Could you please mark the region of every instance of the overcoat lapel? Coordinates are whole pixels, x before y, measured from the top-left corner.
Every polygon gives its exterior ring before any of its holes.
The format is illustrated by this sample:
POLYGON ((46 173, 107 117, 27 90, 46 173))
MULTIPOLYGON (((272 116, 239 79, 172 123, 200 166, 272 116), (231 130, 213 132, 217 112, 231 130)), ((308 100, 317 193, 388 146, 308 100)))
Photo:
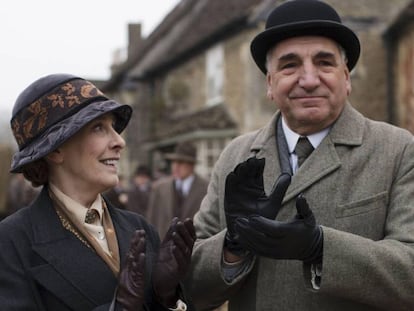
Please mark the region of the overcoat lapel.
MULTIPOLYGON (((348 146, 357 146, 362 143, 363 127, 364 120, 361 114, 351 107, 350 104, 346 104, 344 109, 336 123, 333 126, 330 132, 308 158, 292 178, 292 182, 285 195, 284 202, 288 201, 295 198, 302 192, 312 185, 341 167, 341 161, 338 152, 337 146, 341 145, 348 146)), ((259 158, 265 157, 266 161, 263 176, 265 191, 267 194, 271 193, 278 177, 281 173, 278 150, 276 146, 276 121, 279 116, 279 111, 273 117, 269 125, 263 131, 259 132, 252 145, 251 151, 259 158)))
POLYGON ((337 153, 334 145, 328 135, 305 161, 300 168, 292 178, 291 184, 285 196, 285 201, 295 198, 302 192, 312 185, 339 168, 341 166, 341 162, 337 153))
POLYGON ((181 215, 184 217, 189 217, 194 214, 199 208, 199 204, 200 196, 201 196, 205 195, 204 190, 202 194, 202 185, 200 185, 200 179, 201 178, 196 175, 195 174, 194 180, 187 197, 185 198, 184 203, 182 207, 181 215))
POLYGON ((162 223, 160 223, 160 228, 168 228, 170 222, 173 217, 173 212, 175 208, 176 202, 174 178, 170 177, 169 182, 164 184, 161 190, 160 195, 160 199, 158 203, 161 207, 161 209, 157 209, 158 217, 162 218, 162 223))
POLYGON ((91 249, 85 245, 71 233, 63 228, 58 217, 55 212, 46 190, 44 189, 42 193, 31 212, 31 218, 34 242, 32 250, 47 262, 35 265, 30 268, 33 278, 71 308, 78 310, 92 309, 94 305, 107 301, 108 297, 112 297, 114 288, 116 283, 116 278, 104 261, 91 249), (102 286, 102 284, 109 284, 109 286, 102 286))
POLYGON ((281 173, 281 169, 279 161, 279 152, 276 146, 276 122, 278 118, 279 114, 275 114, 271 120, 269 126, 259 133, 253 142, 251 149, 252 155, 254 155, 258 158, 265 158, 266 160, 263 175, 264 191, 265 189, 266 194, 270 194, 275 185, 278 177, 281 173))

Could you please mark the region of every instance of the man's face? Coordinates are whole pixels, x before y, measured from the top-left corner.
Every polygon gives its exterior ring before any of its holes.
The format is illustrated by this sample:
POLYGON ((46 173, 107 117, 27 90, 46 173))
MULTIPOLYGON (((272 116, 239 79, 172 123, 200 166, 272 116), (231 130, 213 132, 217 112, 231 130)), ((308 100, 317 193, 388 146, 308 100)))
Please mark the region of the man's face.
POLYGON ((171 164, 171 169, 173 177, 177 179, 184 179, 188 177, 193 174, 194 170, 194 164, 189 162, 184 161, 174 160, 171 164))
POLYGON ((351 91, 351 83, 348 69, 337 44, 332 40, 324 37, 314 36, 304 36, 286 39, 277 44, 270 53, 271 53, 268 65, 267 82, 267 96, 274 101, 291 129, 301 135, 308 135, 319 131, 331 125, 339 116, 351 91))

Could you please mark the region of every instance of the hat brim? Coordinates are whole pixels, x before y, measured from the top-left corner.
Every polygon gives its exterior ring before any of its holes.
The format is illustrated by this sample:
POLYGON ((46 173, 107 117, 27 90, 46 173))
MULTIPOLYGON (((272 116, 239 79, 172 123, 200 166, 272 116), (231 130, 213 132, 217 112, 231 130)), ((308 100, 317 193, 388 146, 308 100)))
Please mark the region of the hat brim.
POLYGON ((172 161, 180 161, 184 162, 195 163, 196 161, 197 160, 192 157, 186 156, 181 154, 171 153, 165 155, 165 159, 172 161))
POLYGON ((347 60, 347 66, 350 72, 353 69, 357 62, 360 54, 360 42, 356 35, 352 30, 340 23, 323 20, 313 20, 311 21, 297 22, 281 26, 277 26, 269 28, 257 35, 253 40, 251 44, 251 53, 254 60, 261 71, 265 74, 267 73, 266 64, 266 56, 268 51, 276 44, 281 41, 292 37, 303 36, 317 36, 328 37, 343 47, 346 52, 347 60))
POLYGON ((63 120, 52 126, 39 137, 34 140, 33 142, 14 154, 10 172, 13 173, 21 173, 24 165, 28 164, 42 158, 57 148, 70 138, 89 122, 109 112, 113 112, 116 116, 115 129, 118 133, 121 133, 127 125, 130 119, 132 112, 132 108, 128 105, 122 105, 113 100, 105 100, 107 101, 94 102, 86 106, 68 118, 63 120))

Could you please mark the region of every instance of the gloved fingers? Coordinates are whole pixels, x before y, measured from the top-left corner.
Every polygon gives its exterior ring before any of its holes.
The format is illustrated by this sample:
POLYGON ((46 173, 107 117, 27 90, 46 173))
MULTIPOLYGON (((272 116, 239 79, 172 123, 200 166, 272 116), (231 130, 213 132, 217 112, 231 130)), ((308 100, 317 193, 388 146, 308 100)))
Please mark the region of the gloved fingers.
POLYGON ((122 305, 124 310, 140 310, 141 307, 144 300, 145 274, 145 232, 142 230, 137 230, 131 240, 131 247, 127 254, 125 264, 119 275, 119 279, 116 300, 122 305))
POLYGON ((131 283, 132 283, 136 286, 139 286, 139 283, 143 281, 142 279, 144 275, 145 263, 145 238, 141 236, 134 246, 137 247, 132 247, 128 253, 125 267, 127 272, 127 277, 131 283))
POLYGON ((263 235, 273 238, 282 238, 290 233, 297 221, 295 219, 291 222, 281 222, 276 220, 272 220, 258 215, 252 215, 247 218, 247 221, 245 221, 245 225, 248 224, 248 226, 256 231, 261 233, 263 235))
POLYGON ((229 173, 226 179, 226 187, 227 193, 237 191, 241 193, 247 192, 248 195, 253 196, 259 196, 263 194, 263 173, 265 162, 265 158, 257 159, 256 157, 252 157, 243 162, 238 164, 234 170, 234 171, 229 173))
POLYGON ((280 207, 287 190, 291 182, 291 178, 290 174, 286 173, 282 173, 278 178, 275 187, 272 192, 269 196, 270 206, 274 208, 280 207))
POLYGON ((225 197, 228 198, 239 197, 240 195, 252 197, 258 197, 263 195, 263 185, 257 185, 256 183, 252 183, 247 177, 241 177, 237 175, 233 172, 232 172, 227 175, 225 185, 225 197))
POLYGON ((128 262, 130 256, 134 259, 138 258, 139 254, 144 253, 145 253, 145 231, 143 230, 136 230, 131 240, 130 247, 127 256, 127 260, 128 262))
POLYGON ((183 252, 183 250, 176 246, 172 248, 172 252, 174 256, 175 260, 177 264, 178 273, 180 274, 184 273, 187 269, 191 261, 191 252, 189 253, 187 248, 187 250, 183 252))
POLYGON ((144 278, 145 272, 144 274, 145 268, 145 253, 140 253, 132 262, 130 270, 129 277, 130 280, 135 289, 142 287, 143 289, 144 285, 144 278))
POLYGON ((194 242, 192 243, 187 243, 183 237, 178 233, 174 233, 176 234, 173 234, 173 239, 174 243, 173 250, 176 249, 182 253, 187 256, 191 256, 192 251, 194 242))
POLYGON ((265 160, 264 158, 260 159, 259 159, 255 157, 250 157, 252 158, 249 158, 245 161, 238 164, 235 168, 233 172, 240 178, 242 179, 247 178, 256 178, 262 176, 263 170, 264 170, 265 160))
POLYGON ((193 246, 196 238, 195 237, 195 230, 191 219, 188 219, 184 222, 178 222, 176 228, 177 236, 174 236, 174 241, 178 238, 180 238, 186 247, 192 249, 193 246))
POLYGON ((269 255, 266 250, 270 250, 274 249, 275 241, 265 235, 261 232, 250 226, 248 219, 244 218, 238 218, 236 225, 236 230, 238 234, 238 242, 246 249, 254 253, 265 256, 269 255))
POLYGON ((130 250, 136 248, 138 245, 140 240, 143 238, 145 239, 145 231, 142 229, 138 230, 136 230, 133 235, 130 242, 130 250))
POLYGON ((265 164, 265 160, 266 159, 262 158, 259 159, 255 157, 251 157, 246 161, 246 165, 247 175, 250 180, 255 181, 255 184, 263 186, 263 178, 262 180, 265 164))
POLYGON ((187 230, 187 231, 195 242, 196 239, 196 235, 195 228, 193 222, 194 221, 190 218, 186 218, 184 221, 184 225, 187 230))
POLYGON ((304 219, 308 225, 315 225, 316 221, 313 213, 307 202, 306 198, 301 194, 297 197, 296 202, 297 215, 296 218, 300 219, 304 219))
POLYGON ((178 217, 174 217, 171 221, 170 226, 162 241, 162 244, 164 244, 171 240, 172 239, 172 235, 175 231, 176 233, 176 226, 179 221, 178 217))

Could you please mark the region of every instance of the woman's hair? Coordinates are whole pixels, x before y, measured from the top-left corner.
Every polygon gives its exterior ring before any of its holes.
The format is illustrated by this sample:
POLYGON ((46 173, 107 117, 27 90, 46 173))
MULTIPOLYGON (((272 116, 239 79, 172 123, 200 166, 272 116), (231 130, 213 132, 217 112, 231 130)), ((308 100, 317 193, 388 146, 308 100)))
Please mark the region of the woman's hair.
POLYGON ((36 161, 29 163, 22 168, 22 172, 24 176, 27 180, 31 182, 32 186, 35 187, 41 186, 48 183, 48 166, 46 161, 43 158, 36 161))

